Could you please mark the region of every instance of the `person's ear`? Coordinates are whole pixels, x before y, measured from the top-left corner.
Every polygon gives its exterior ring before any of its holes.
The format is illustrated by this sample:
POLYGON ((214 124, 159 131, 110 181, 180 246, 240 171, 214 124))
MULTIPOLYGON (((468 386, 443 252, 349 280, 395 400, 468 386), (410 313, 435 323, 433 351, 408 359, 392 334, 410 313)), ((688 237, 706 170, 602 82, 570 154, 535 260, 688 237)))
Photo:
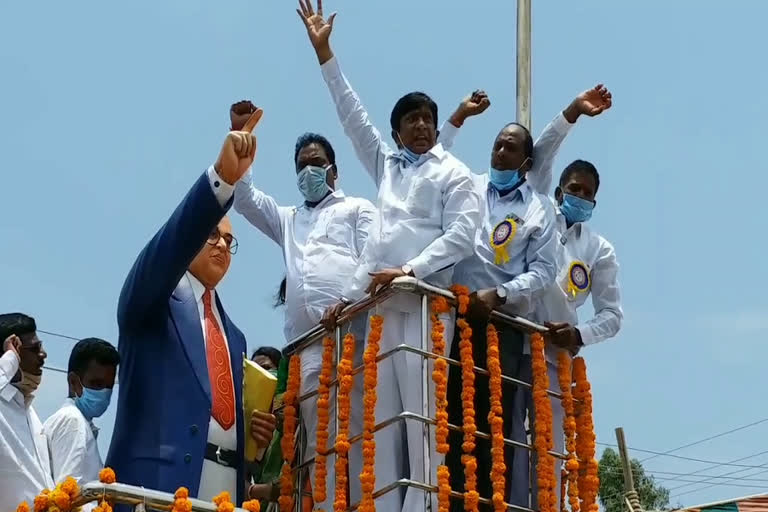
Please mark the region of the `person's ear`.
POLYGON ((83 392, 83 387, 80 379, 78 375, 73 372, 68 372, 67 378, 69 389, 70 395, 77 397, 81 396, 83 392))
POLYGON ((562 190, 560 186, 557 186, 555 190, 555 198, 558 205, 561 205, 563 200, 563 194, 562 190))

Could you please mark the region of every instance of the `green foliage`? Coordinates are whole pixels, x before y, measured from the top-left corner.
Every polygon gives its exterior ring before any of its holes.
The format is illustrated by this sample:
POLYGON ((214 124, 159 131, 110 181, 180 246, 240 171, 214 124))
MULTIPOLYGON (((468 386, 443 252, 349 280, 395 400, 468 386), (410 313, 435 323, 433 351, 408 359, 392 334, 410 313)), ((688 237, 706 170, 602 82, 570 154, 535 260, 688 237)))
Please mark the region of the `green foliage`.
MULTIPOLYGON (((606 447, 599 462, 599 473, 600 481, 599 500, 605 512, 627 512, 624 503, 624 480, 623 471, 619 454, 612 449, 606 447)), ((669 490, 656 483, 654 477, 646 475, 643 467, 637 459, 631 459, 631 466, 635 489, 639 496, 641 504, 644 510, 662 510, 669 507, 669 490)))

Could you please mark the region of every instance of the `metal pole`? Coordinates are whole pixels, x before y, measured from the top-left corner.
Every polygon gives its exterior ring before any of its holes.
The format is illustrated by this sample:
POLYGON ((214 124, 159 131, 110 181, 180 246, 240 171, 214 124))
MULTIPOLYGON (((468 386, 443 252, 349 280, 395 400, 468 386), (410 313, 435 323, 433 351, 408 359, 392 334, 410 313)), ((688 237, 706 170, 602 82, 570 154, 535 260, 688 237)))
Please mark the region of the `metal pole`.
POLYGON ((616 437, 624 475, 624 488, 625 492, 629 492, 634 491, 634 486, 633 477, 631 469, 631 462, 628 455, 623 428, 619 427, 615 429, 616 437))
POLYGON ((532 128, 531 123, 531 0, 517 0, 517 76, 516 80, 517 84, 517 122, 528 128, 529 132, 532 128))
MULTIPOLYGON (((431 464, 430 457, 431 453, 430 446, 430 431, 428 423, 423 423, 423 457, 424 482, 432 486, 431 464)), ((421 296, 421 349, 425 352, 429 350, 428 342, 429 338, 428 296, 425 294, 421 296)), ((430 416, 429 405, 429 394, 428 390, 429 384, 428 358, 421 356, 422 370, 422 414, 425 418, 430 416)), ((432 511, 432 505, 431 492, 425 492, 425 511, 432 511)))

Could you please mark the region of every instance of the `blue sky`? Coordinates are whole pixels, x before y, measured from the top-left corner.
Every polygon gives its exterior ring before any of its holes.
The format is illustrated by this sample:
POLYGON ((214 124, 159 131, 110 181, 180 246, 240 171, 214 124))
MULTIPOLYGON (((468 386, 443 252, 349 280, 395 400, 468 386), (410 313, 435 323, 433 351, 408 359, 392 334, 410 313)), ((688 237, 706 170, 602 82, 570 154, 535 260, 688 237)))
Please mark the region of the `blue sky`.
MULTIPOLYGON (((617 339, 585 350, 593 383, 598 441, 614 443, 613 428, 624 425, 631 446, 662 452, 765 417, 764 362, 768 356, 768 273, 765 268, 766 242, 757 229, 768 185, 762 153, 768 106, 768 72, 762 63, 768 5, 757 0, 730 3, 655 0, 639 3, 533 2, 533 130, 535 134, 580 91, 602 81, 614 92, 614 108, 601 118, 581 120, 559 154, 556 173, 575 157, 595 162, 603 178, 593 225, 615 244, 620 260, 626 322, 617 339)), ((374 188, 342 133, 293 2, 138 1, 118 4, 86 0, 79 2, 5 2, 0 9, 0 58, 5 76, 0 87, 0 153, 4 157, 0 222, 2 289, 0 311, 21 310, 36 316, 40 328, 77 337, 100 336, 116 343, 115 305, 120 286, 136 254, 215 156, 228 126, 228 106, 245 97, 264 107, 254 181, 285 205, 299 201, 291 155, 296 137, 306 130, 328 135, 337 150, 341 186, 349 194, 374 198, 374 188)), ((454 150, 475 171, 486 170, 493 136, 515 113, 515 7, 512 1, 488 0, 466 6, 436 0, 373 2, 336 1, 326 3, 326 11, 339 10, 333 41, 340 63, 377 123, 385 132, 391 106, 402 93, 421 88, 437 99, 444 120, 466 92, 484 87, 493 105, 482 118, 469 121, 454 150)), ((234 214, 233 222, 241 248, 220 291, 229 313, 249 337, 249 346, 282 345, 282 313, 270 307, 283 268, 279 248, 234 214)), ((672 498, 674 503, 693 504, 768 490, 768 453, 739 463, 767 468, 717 467, 702 473, 709 476, 746 468, 733 476, 752 480, 714 480, 753 488, 720 485, 672 498)), ((763 451, 768 422, 679 451, 675 455, 724 462, 763 451)), ((36 406, 43 419, 54 411, 66 394, 64 376, 47 372, 36 406)), ((648 470, 689 473, 707 465, 660 456, 646 464, 648 470)), ((44 335, 51 366, 65 366, 72 341, 44 335)), ((105 454, 115 407, 102 418, 100 444, 105 454)), ((673 496, 705 486, 693 485, 672 491, 673 496)), ((669 488, 686 483, 666 481, 669 488)))

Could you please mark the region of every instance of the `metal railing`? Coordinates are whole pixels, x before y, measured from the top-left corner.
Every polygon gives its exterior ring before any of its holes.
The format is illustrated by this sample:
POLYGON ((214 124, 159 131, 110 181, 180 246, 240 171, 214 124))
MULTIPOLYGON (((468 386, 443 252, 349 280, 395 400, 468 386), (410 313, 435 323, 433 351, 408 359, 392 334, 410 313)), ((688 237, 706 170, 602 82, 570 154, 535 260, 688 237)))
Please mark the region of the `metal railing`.
MULTIPOLYGON (((118 483, 110 484, 105 484, 98 482, 90 482, 81 486, 79 496, 73 505, 77 507, 94 502, 100 502, 103 498, 112 503, 132 506, 136 512, 151 510, 170 510, 174 502, 174 495, 166 492, 118 483)), ((217 512, 217 506, 211 502, 190 498, 193 512, 217 512)), ((235 512, 245 512, 236 507, 235 512)))
MULTIPOLYGON (((341 360, 343 327, 360 314, 364 314, 398 294, 415 294, 420 296, 421 323, 420 342, 418 347, 404 343, 379 354, 376 361, 380 362, 400 352, 412 353, 421 357, 422 387, 422 407, 420 412, 404 411, 391 418, 381 419, 372 430, 377 432, 395 423, 410 421, 420 422, 423 426, 424 465, 423 470, 427 483, 404 478, 388 483, 374 492, 374 499, 401 487, 410 487, 424 491, 426 511, 432 510, 430 495, 439 489, 431 482, 430 439, 429 426, 437 422, 429 416, 429 381, 428 360, 439 358, 430 351, 429 325, 430 321, 429 298, 444 297, 452 307, 456 305, 456 298, 453 293, 411 277, 401 277, 393 281, 390 285, 373 296, 368 296, 347 306, 339 316, 335 333, 337 363, 341 360)), ((521 317, 493 310, 490 319, 496 323, 502 323, 528 334, 546 332, 548 328, 521 317)), ((286 356, 297 354, 323 339, 329 333, 319 325, 291 341, 282 352, 286 356)), ((304 472, 311 469, 315 459, 305 454, 293 468, 297 481, 296 512, 300 512, 304 472)), ((505 438, 504 445, 533 450, 531 444, 505 438)), ((531 389, 531 384, 507 375, 502 375, 503 381, 531 389)), ((506 509, 524 512, 534 512, 531 508, 508 504, 506 509)), ((438 356, 450 365, 461 367, 461 362, 445 356, 438 356)), ((349 440, 350 444, 362 441, 362 433, 351 433, 349 440)), ((305 393, 298 398, 300 402, 317 395, 317 390, 305 393)), ((477 431, 475 437, 490 440, 489 433, 477 431)), ((474 370, 476 374, 488 375, 488 371, 476 366, 474 370)), ((461 425, 448 424, 450 430, 462 432, 461 425)), ((560 459, 565 459, 566 455, 550 450, 550 454, 560 459)), ((563 397, 558 391, 548 390, 549 395, 556 398, 563 397)), ((352 374, 357 375, 363 371, 363 364, 354 368, 352 374)), ((356 510, 360 503, 353 503, 348 510, 356 510)), ((451 497, 462 498, 462 493, 453 492, 451 497)), ((480 503, 489 504, 490 500, 480 497, 480 503)), ((335 387, 339 383, 334 377, 330 386, 335 387)), ((335 449, 331 447, 327 454, 335 454, 335 449)), ((336 411, 338 411, 338 393, 336 393, 336 411)), ((336 435, 338 435, 338 421, 336 421, 336 435)), ((297 444, 301 447, 301 438, 297 444)))

